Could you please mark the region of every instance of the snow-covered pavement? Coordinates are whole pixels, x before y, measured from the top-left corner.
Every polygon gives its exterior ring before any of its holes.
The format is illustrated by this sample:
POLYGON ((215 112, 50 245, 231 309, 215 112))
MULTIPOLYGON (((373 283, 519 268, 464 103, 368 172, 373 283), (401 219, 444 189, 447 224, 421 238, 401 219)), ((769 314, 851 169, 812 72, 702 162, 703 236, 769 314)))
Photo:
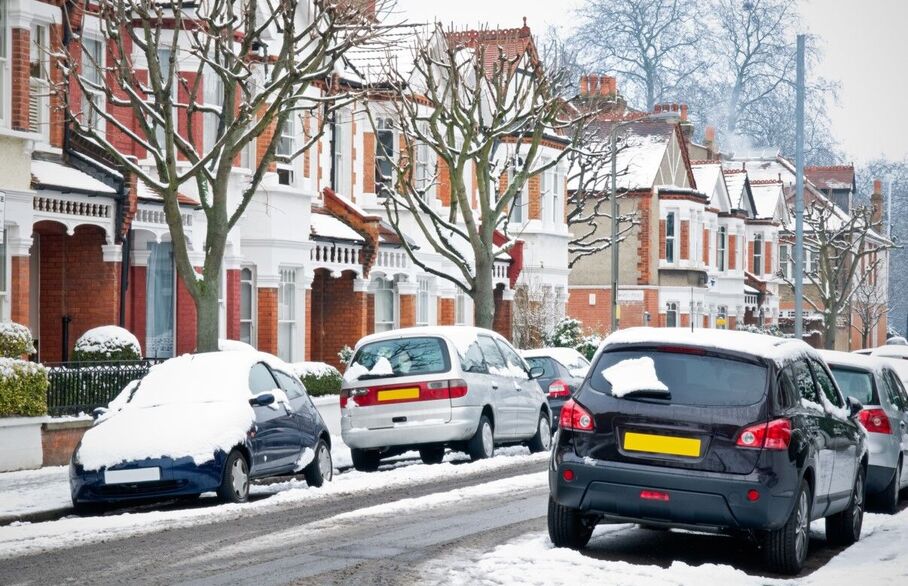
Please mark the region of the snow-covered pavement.
POLYGON ((56 466, 32 470, 0 473, 0 519, 69 508, 71 504, 67 466, 56 466))
MULTIPOLYGON (((905 559, 908 542, 908 509, 897 515, 866 514, 861 541, 840 553, 822 567, 805 577, 794 580, 775 579, 746 573, 729 565, 709 563, 694 565, 675 560, 667 567, 598 559, 596 551, 608 548, 607 542, 633 531, 644 531, 635 525, 600 525, 595 531, 587 550, 580 552, 564 548, 555 548, 544 530, 528 534, 488 551, 452 551, 445 557, 425 564, 419 571, 425 576, 425 582, 433 584, 506 585, 518 583, 528 585, 582 584, 598 582, 607 576, 607 583, 613 586, 694 585, 717 582, 725 586, 754 586, 776 584, 794 584, 833 586, 866 583, 897 586, 908 583, 908 564, 905 559)), ((823 521, 817 521, 810 527, 815 537, 824 538, 823 521)))

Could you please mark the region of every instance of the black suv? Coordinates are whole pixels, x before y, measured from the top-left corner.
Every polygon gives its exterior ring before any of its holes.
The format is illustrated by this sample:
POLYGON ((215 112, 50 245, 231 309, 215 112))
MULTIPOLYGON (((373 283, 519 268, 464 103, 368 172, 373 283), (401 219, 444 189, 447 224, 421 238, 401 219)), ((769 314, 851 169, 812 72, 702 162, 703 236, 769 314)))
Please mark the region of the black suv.
POLYGON ((826 517, 827 540, 845 546, 859 540, 863 516, 864 484, 868 460, 862 431, 856 417, 862 406, 852 398, 846 402, 824 362, 815 351, 802 342, 740 332, 634 328, 611 335, 598 351, 583 385, 562 409, 550 467, 549 535, 557 547, 584 548, 598 522, 636 522, 644 525, 725 531, 759 538, 770 568, 781 573, 799 573, 807 555, 810 520, 826 517))

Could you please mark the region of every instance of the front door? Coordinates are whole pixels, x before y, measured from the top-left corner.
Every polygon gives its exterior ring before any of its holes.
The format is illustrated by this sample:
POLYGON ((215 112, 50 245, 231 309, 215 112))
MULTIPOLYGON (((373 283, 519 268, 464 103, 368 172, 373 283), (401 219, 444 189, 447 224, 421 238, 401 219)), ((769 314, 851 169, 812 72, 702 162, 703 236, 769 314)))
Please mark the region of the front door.
POLYGON ((530 379, 525 363, 515 351, 508 345, 499 340, 498 344, 508 365, 510 382, 514 386, 517 393, 516 434, 521 438, 531 437, 535 434, 540 410, 538 382, 530 379))
POLYGON ((249 383, 252 396, 262 393, 273 392, 276 400, 270 405, 255 407, 255 436, 252 441, 256 452, 253 457, 256 473, 273 473, 286 471, 294 466, 299 456, 302 439, 299 427, 293 416, 292 405, 285 399, 286 395, 276 381, 269 368, 263 363, 257 363, 250 371, 249 383))
POLYGON ((806 439, 811 445, 814 455, 815 485, 814 504, 812 514, 814 518, 822 516, 828 506, 830 488, 835 460, 835 455, 832 443, 832 434, 819 398, 818 390, 806 360, 798 358, 783 370, 783 378, 789 379, 789 383, 797 389, 799 404, 794 411, 803 422, 806 439))
POLYGON ((826 425, 831 430, 832 442, 835 454, 835 461, 830 488, 830 501, 838 501, 838 505, 842 505, 842 501, 850 501, 857 465, 858 429, 857 424, 851 419, 843 397, 833 381, 832 377, 821 362, 812 359, 811 364, 818 386, 827 421, 826 425))
POLYGON ((496 414, 495 431, 496 438, 514 438, 517 434, 517 421, 521 400, 518 388, 508 374, 508 366, 498 346, 490 336, 478 335, 477 340, 488 369, 488 377, 491 387, 491 395, 494 401, 496 414))

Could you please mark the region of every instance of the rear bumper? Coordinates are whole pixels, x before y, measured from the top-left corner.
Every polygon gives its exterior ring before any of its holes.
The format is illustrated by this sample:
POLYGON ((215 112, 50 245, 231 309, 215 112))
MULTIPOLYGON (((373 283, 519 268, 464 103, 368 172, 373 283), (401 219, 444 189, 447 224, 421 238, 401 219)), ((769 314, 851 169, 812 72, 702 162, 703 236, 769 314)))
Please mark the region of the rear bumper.
POLYGON ((872 467, 878 467, 889 468, 894 471, 898 463, 899 457, 901 453, 901 447, 898 435, 894 434, 866 433, 867 438, 866 442, 869 458, 869 465, 872 467))
POLYGON ((471 438, 476 432, 481 412, 481 407, 453 407, 451 420, 445 423, 415 424, 398 424, 393 427, 372 429, 352 427, 350 417, 341 416, 341 433, 344 441, 350 448, 365 449, 407 446, 417 446, 423 444, 444 444, 465 441, 471 438))
POLYGON ((555 399, 549 398, 548 400, 548 404, 552 414, 552 427, 553 431, 557 428, 559 424, 560 414, 562 407, 568 398, 559 398, 555 399))
POLYGON ((868 493, 873 494, 879 493, 886 489, 890 484, 894 476, 896 471, 895 467, 878 466, 873 464, 873 459, 868 467, 866 483, 866 489, 868 493))
POLYGON ((784 525, 792 510, 800 480, 794 467, 783 477, 759 468, 749 475, 737 475, 701 472, 581 459, 569 452, 556 467, 550 467, 549 478, 552 498, 561 505, 615 520, 683 526, 742 529, 775 529, 784 525), (668 501, 641 499, 642 490, 653 490, 668 494, 668 501), (747 500, 747 492, 756 489, 761 497, 755 502, 747 500), (571 482, 565 481, 562 476, 563 469, 570 469, 575 475, 571 482))

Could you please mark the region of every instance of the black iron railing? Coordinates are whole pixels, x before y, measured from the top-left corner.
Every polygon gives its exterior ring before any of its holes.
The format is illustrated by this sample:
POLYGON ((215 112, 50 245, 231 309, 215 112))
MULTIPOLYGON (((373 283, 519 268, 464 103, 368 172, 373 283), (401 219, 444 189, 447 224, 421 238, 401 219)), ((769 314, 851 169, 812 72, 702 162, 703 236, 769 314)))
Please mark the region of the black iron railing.
POLYGON ((145 360, 90 363, 82 362, 46 363, 49 381, 47 396, 48 414, 52 416, 85 414, 90 414, 95 408, 105 406, 122 391, 129 382, 144 377, 155 360, 145 360))

